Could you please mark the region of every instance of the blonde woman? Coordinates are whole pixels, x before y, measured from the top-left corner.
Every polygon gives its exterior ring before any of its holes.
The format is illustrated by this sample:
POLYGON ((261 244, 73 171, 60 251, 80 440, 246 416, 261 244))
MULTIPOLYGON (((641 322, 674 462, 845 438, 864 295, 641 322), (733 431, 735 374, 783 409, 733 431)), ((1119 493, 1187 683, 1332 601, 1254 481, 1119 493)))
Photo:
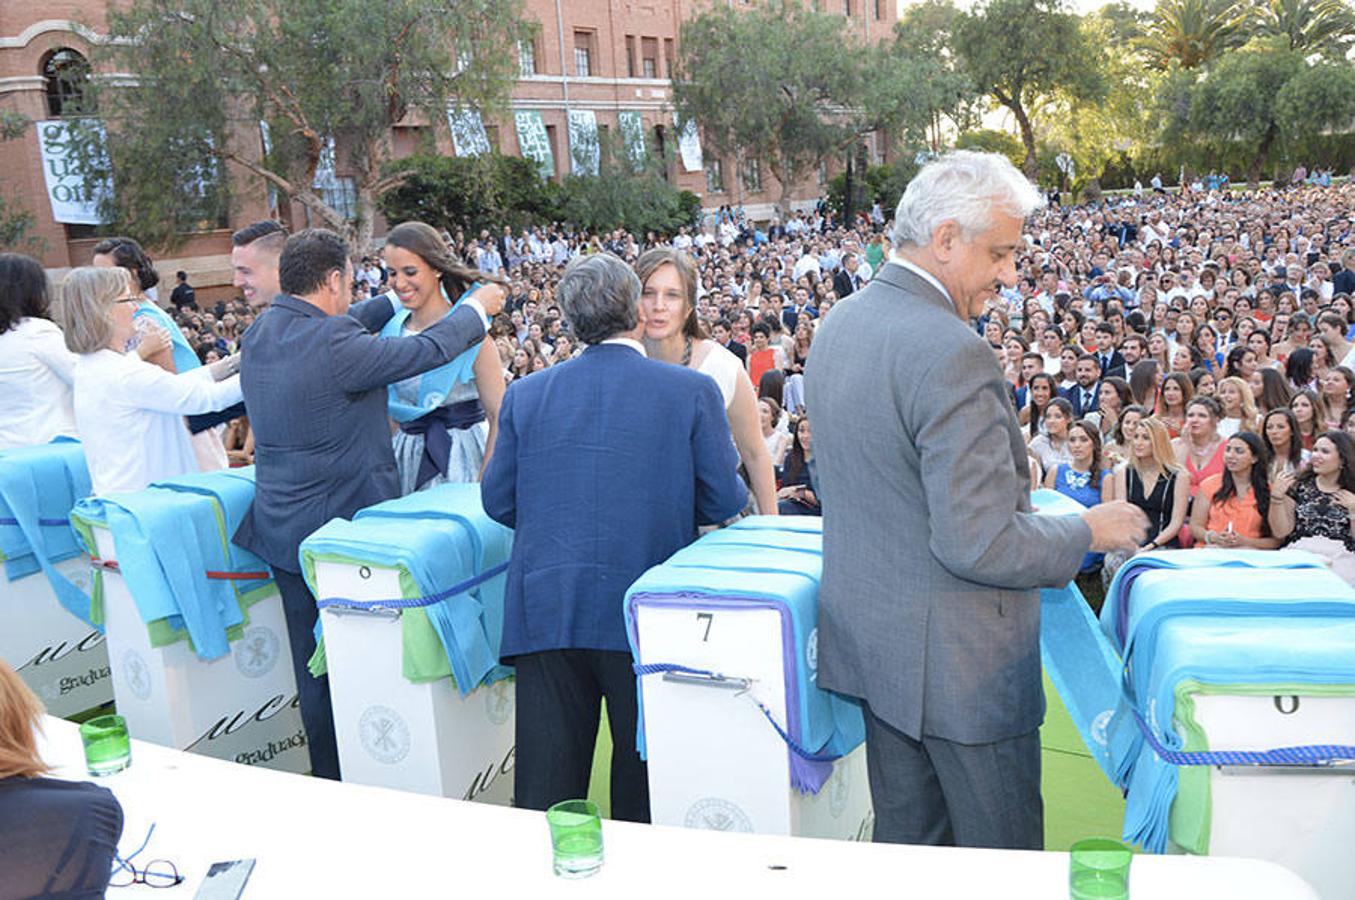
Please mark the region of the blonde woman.
POLYGON ((44 777, 49 768, 39 755, 36 733, 42 726, 44 711, 40 702, 9 665, 0 660, 0 871, 5 897, 103 897, 109 880, 114 854, 123 829, 123 810, 111 791, 89 783, 44 777))
MULTIPOLYGON (((142 490, 155 481, 201 470, 182 416, 224 410, 242 400, 238 374, 239 356, 177 374, 143 361, 135 352, 124 352, 134 331, 133 316, 139 297, 126 269, 84 267, 73 270, 63 282, 61 315, 67 348, 77 356, 73 382, 75 420, 88 462, 95 495, 142 490)), ((169 348, 169 338, 161 332, 149 332, 142 342, 156 341, 169 348)))
POLYGON ((1258 431, 1259 415, 1250 386, 1240 377, 1233 376, 1222 379, 1218 384, 1215 395, 1223 412, 1218 424, 1218 431, 1225 439, 1240 431, 1258 431))
POLYGON ((1177 460, 1166 425, 1156 418, 1151 417, 1139 420, 1128 437, 1129 451, 1127 464, 1113 475, 1113 499, 1124 499, 1143 510, 1148 517, 1150 540, 1139 549, 1144 550, 1179 547, 1179 532, 1185 523, 1190 491, 1189 477, 1181 477, 1183 471, 1177 460))

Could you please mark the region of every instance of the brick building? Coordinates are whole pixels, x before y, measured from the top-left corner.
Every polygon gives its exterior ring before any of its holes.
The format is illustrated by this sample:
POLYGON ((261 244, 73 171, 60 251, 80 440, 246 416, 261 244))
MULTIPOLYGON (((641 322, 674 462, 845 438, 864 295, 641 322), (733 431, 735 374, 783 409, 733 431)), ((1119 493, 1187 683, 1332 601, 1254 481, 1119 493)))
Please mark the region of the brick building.
MULTIPOLYGON (((588 167, 586 146, 589 135, 612 134, 628 148, 673 156, 666 175, 677 187, 698 193, 707 207, 741 203, 755 218, 767 218, 780 188, 758 160, 725 160, 705 149, 698 159, 689 140, 683 151, 670 100, 670 80, 682 21, 717 2, 748 7, 748 0, 526 0, 527 13, 541 24, 534 41, 519 48, 520 78, 511 93, 510 108, 483 117, 463 112, 453 118, 461 125, 453 139, 439 138, 443 153, 472 152, 492 147, 502 153, 535 157, 545 174, 556 177, 588 167)), ((44 122, 59 119, 63 97, 58 76, 64 66, 80 65, 103 33, 105 0, 47 0, 39 4, 0 3, 0 109, 16 110, 37 123, 21 139, 0 143, 0 193, 33 213, 44 264, 55 272, 88 262, 95 239, 94 224, 68 221, 73 216, 58 209, 64 188, 50 189, 40 151, 44 122)), ((196 234, 170 258, 158 257, 162 278, 182 267, 208 300, 229 284, 229 228, 196 234)), ((863 41, 875 42, 888 36, 898 15, 898 0, 819 0, 818 7, 847 16, 863 41)), ((268 215, 265 189, 237 176, 230 227, 268 215)), ((411 153, 418 142, 415 128, 398 128, 393 139, 397 154, 411 153)), ((792 196, 805 202, 819 196, 819 184, 801 185, 792 196)), ((306 221, 299 206, 282 214, 298 226, 306 221)))

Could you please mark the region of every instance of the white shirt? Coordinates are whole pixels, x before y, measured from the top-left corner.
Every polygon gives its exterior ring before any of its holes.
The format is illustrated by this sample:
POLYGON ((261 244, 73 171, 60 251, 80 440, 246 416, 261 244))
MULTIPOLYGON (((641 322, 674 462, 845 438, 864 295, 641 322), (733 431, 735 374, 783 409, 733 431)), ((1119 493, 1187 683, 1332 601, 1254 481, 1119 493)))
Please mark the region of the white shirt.
POLYGON ((603 340, 600 345, 617 344, 631 348, 643 356, 647 358, 647 353, 644 347, 640 342, 630 338, 618 337, 603 340))
POLYGON ((61 330, 48 319, 26 317, 0 336, 0 406, 0 449, 46 444, 59 435, 76 436, 71 386, 77 357, 66 348, 61 330))
POLYGON ((922 277, 934 286, 947 300, 954 307, 954 301, 940 281, 928 271, 895 253, 891 253, 890 261, 903 267, 922 277))
POLYGON ((98 495, 140 490, 159 480, 200 471, 182 416, 220 410, 242 401, 239 375, 215 383, 207 366, 176 375, 139 359, 135 354, 122 354, 105 349, 78 356, 74 371, 74 414, 91 474, 93 492, 98 495))

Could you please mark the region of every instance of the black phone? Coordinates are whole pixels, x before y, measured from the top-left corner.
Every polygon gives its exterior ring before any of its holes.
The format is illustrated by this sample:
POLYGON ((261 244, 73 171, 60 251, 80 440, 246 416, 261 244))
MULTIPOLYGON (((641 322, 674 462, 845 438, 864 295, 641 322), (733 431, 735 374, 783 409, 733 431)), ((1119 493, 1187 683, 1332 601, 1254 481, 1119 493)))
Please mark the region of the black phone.
POLYGON ((255 858, 238 860, 216 862, 211 865, 195 896, 195 900, 239 900, 255 865, 255 858))

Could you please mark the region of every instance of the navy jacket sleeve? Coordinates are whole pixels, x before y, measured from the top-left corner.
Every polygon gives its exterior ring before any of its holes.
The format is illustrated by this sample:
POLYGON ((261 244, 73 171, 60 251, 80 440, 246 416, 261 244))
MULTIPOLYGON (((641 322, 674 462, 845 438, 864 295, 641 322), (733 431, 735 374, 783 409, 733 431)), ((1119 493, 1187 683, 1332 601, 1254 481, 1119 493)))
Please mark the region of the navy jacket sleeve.
POLYGON ((332 317, 331 357, 337 382, 344 391, 358 393, 376 389, 430 370, 444 364, 479 343, 485 336, 483 321, 473 307, 463 306, 420 333, 398 338, 384 338, 370 334, 353 317, 332 317))
POLYGON ((502 403, 499 416, 499 429, 495 448, 481 480, 482 504, 486 512, 492 519, 509 528, 516 528, 517 441, 513 412, 516 393, 510 385, 502 403))
POLYGON ((704 378, 695 398, 696 404, 692 437, 692 449, 696 481, 696 508, 698 525, 718 524, 738 514, 747 503, 748 490, 737 472, 739 461, 719 390, 712 378, 704 378))
POLYGON ((375 333, 381 330, 393 316, 396 310, 397 302, 390 294, 384 294, 350 305, 348 315, 358 320, 369 333, 375 333))

